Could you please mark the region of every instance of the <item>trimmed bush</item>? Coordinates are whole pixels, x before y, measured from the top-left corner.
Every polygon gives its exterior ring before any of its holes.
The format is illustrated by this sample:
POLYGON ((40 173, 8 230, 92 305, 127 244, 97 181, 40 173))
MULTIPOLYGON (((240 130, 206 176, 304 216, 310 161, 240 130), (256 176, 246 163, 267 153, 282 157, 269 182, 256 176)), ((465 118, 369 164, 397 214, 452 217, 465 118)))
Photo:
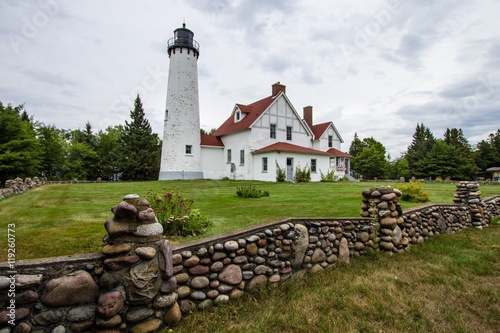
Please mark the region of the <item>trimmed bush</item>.
POLYGON ((409 202, 427 202, 429 199, 429 195, 424 192, 423 188, 424 182, 420 181, 411 181, 402 185, 396 186, 402 193, 401 200, 409 202))
POLYGON ((237 188, 236 193, 237 196, 245 198, 254 198, 267 197, 269 196, 269 192, 258 189, 253 185, 242 185, 237 188))

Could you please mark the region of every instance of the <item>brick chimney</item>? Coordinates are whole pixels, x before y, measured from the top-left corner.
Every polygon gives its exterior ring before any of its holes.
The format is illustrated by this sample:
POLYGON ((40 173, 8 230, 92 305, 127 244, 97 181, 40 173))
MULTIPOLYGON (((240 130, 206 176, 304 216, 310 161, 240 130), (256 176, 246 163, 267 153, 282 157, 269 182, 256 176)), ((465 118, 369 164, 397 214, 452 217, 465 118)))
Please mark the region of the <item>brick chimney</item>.
POLYGON ((304 120, 308 125, 312 130, 313 122, 313 107, 311 106, 305 106, 303 109, 303 118, 304 120))
POLYGON ((281 85, 279 81, 278 82, 272 85, 272 96, 276 96, 277 95, 281 92, 286 93, 286 86, 282 84, 281 85))

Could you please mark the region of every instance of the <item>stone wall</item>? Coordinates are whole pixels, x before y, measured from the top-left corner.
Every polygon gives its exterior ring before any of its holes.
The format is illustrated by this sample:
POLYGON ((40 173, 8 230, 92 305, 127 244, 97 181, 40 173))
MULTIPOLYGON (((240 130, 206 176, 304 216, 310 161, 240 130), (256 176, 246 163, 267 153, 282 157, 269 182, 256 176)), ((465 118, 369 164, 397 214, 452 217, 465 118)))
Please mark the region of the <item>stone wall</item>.
POLYGON ((363 192, 362 218, 291 219, 265 224, 188 243, 172 246, 161 235, 160 228, 146 201, 135 196, 128 196, 113 209, 113 217, 104 224, 107 232, 103 240, 102 253, 20 261, 10 268, 7 262, 0 264, 0 332, 93 332, 98 331, 125 332, 154 332, 161 328, 177 324, 183 316, 193 311, 225 303, 257 288, 287 280, 292 276, 322 270, 329 266, 349 261, 364 254, 371 249, 379 249, 391 254, 408 251, 413 244, 421 244, 427 238, 440 233, 452 233, 469 226, 486 227, 490 216, 500 216, 500 195, 477 203, 481 208, 482 226, 473 224, 473 212, 468 204, 428 205, 403 212, 398 202, 399 192, 389 187, 378 187, 363 192))
POLYGON ((22 193, 30 189, 44 184, 47 182, 45 178, 34 177, 32 178, 28 178, 24 179, 18 178, 7 180, 5 183, 5 188, 0 188, 0 199, 16 194, 22 193))

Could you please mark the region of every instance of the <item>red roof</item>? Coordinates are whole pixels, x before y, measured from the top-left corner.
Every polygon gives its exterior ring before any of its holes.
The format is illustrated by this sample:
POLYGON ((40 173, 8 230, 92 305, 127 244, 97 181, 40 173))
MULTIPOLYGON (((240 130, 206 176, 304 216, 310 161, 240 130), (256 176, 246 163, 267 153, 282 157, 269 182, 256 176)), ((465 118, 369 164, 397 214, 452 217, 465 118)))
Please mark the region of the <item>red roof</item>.
POLYGON ((304 147, 283 142, 278 142, 262 148, 255 151, 254 153, 259 153, 272 152, 274 151, 281 152, 279 151, 288 152, 305 154, 322 155, 331 155, 327 152, 321 151, 310 148, 304 147))
POLYGON ((251 126, 254 122, 271 104, 278 95, 273 98, 273 96, 270 96, 248 105, 236 104, 236 105, 245 115, 239 122, 235 122, 233 113, 213 134, 215 136, 220 136, 239 131, 247 129, 251 126))
POLYGON ((347 153, 345 153, 339 150, 334 148, 331 148, 327 151, 330 155, 338 157, 343 157, 352 158, 352 156, 347 153))
POLYGON ((201 145, 210 146, 217 146, 224 147, 224 145, 220 139, 219 137, 213 135, 201 134, 201 145))
POLYGON ((331 122, 325 122, 327 123, 316 124, 318 125, 313 125, 311 130, 313 131, 314 137, 315 140, 319 139, 327 129, 330 126, 331 122))

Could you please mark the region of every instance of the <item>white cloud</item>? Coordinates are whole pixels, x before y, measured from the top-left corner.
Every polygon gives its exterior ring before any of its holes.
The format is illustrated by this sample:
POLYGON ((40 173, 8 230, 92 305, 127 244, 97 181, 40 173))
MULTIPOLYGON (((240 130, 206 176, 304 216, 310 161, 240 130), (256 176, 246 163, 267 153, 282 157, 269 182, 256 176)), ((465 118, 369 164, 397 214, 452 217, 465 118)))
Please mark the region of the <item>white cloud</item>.
POLYGON ((140 93, 146 112, 154 131, 161 134, 166 94, 168 62, 166 42, 184 21, 193 32, 201 47, 198 61, 201 123, 206 130, 219 126, 229 115, 235 103, 247 104, 271 94, 271 84, 279 81, 287 86, 287 94, 299 113, 305 105, 313 105, 316 122, 332 120, 344 139, 343 150, 347 150, 356 131, 360 138, 373 137, 385 145, 394 159, 410 144, 417 123, 423 123, 431 129, 436 137, 441 137, 446 127, 461 127, 473 144, 500 127, 498 112, 500 104, 500 24, 496 16, 500 9, 500 4, 494 0, 470 1, 374 1, 358 4, 351 1, 275 1, 225 0, 183 1, 177 0, 140 2, 127 0, 117 1, 42 0, 38 1, 0 1, 0 31, 4 37, 0 42, 0 99, 3 103, 26 104, 27 111, 37 120, 64 128, 83 128, 88 120, 96 130, 124 122, 128 117, 136 94, 140 93))

